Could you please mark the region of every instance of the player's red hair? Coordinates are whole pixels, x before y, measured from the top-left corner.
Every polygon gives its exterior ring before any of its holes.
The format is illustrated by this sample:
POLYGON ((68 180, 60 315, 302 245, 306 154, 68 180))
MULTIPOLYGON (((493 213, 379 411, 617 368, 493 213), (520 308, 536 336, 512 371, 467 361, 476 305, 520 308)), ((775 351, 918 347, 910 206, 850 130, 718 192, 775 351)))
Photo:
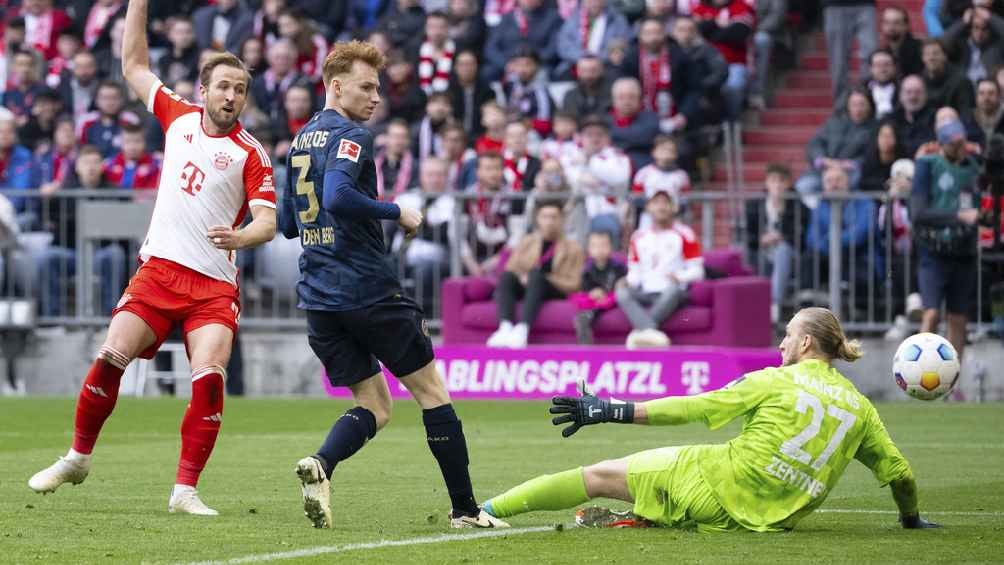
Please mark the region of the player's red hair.
POLYGON ((372 67, 378 71, 382 70, 386 64, 386 58, 374 45, 368 42, 355 40, 348 42, 340 42, 336 44, 326 57, 323 66, 323 79, 326 87, 334 76, 351 72, 352 66, 355 61, 360 61, 372 67))

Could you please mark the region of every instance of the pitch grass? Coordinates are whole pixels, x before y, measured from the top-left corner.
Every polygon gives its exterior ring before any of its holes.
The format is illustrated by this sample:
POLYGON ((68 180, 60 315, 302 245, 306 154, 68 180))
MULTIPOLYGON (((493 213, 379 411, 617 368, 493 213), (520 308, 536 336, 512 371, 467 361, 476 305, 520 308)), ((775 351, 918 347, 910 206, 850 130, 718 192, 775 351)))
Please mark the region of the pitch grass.
MULTIPOLYGON (((356 457, 337 468, 333 498, 335 529, 328 531, 313 530, 302 514, 293 464, 318 446, 331 420, 348 406, 343 402, 324 400, 229 400, 221 437, 199 488, 207 503, 222 513, 215 518, 170 515, 165 511, 179 445, 177 430, 184 401, 122 399, 99 442, 91 475, 83 485, 62 487, 57 493, 43 497, 27 489, 27 478, 65 452, 69 442, 74 402, 70 399, 0 399, 0 563, 168 562, 221 559, 315 547, 432 536, 449 532, 445 513, 449 505, 438 470, 426 447, 418 410, 410 403, 399 403, 391 425, 356 457)), ((700 534, 668 530, 610 531, 564 529, 504 538, 363 550, 300 559, 309 562, 511 563, 754 562, 777 563, 931 561, 1004 561, 1004 407, 1000 405, 959 405, 906 402, 878 407, 892 435, 911 462, 920 483, 922 508, 946 528, 935 531, 903 531, 890 514, 818 513, 804 520, 795 532, 784 534, 700 534), (934 511, 997 513, 993 515, 938 514, 934 511)), ((549 423, 543 403, 459 402, 458 406, 471 448, 472 471, 478 496, 482 499, 533 476, 657 446, 722 441, 737 431, 736 425, 712 434, 699 425, 673 428, 647 428, 612 425, 588 428, 565 441, 549 423)), ((868 472, 855 462, 823 508, 851 510, 894 510, 888 490, 878 488, 868 472)), ((511 520, 515 527, 570 523, 571 512, 528 514, 511 520)))

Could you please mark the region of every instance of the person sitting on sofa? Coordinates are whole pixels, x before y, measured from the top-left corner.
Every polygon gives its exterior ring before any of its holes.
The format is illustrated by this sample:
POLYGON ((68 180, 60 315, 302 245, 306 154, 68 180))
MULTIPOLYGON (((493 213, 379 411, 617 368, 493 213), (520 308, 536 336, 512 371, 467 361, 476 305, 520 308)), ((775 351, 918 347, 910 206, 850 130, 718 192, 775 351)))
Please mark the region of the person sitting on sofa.
POLYGON ((592 324, 598 312, 608 310, 616 306, 616 298, 614 293, 617 283, 628 273, 623 261, 612 259, 613 245, 612 237, 609 231, 590 231, 587 244, 589 263, 583 273, 581 291, 569 296, 578 310, 575 320, 576 337, 579 344, 593 344, 592 324))
POLYGON ((584 254, 580 244, 563 236, 563 217, 562 206, 558 201, 538 202, 535 212, 535 230, 520 239, 509 258, 495 290, 495 296, 500 325, 487 341, 488 347, 524 347, 527 343, 529 331, 545 300, 564 298, 580 288, 584 259, 584 254), (517 298, 523 298, 523 315, 520 323, 514 323, 517 298))
POLYGON ((705 274, 700 244, 694 231, 688 226, 676 220, 677 204, 668 190, 658 190, 648 197, 645 208, 651 219, 651 227, 635 230, 630 242, 627 275, 616 291, 617 303, 634 327, 625 342, 629 349, 644 347, 664 347, 669 345, 670 339, 658 328, 686 300, 688 283, 704 279, 705 274))

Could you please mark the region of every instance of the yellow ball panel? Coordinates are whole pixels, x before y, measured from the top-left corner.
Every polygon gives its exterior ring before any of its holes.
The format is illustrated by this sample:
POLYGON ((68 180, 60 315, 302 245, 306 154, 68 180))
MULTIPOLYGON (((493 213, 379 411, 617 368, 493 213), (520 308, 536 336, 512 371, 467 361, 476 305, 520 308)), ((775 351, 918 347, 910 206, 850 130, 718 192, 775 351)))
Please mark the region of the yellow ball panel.
POLYGON ((940 377, 938 373, 934 372, 923 372, 920 379, 920 384, 925 390, 932 391, 940 386, 940 377))

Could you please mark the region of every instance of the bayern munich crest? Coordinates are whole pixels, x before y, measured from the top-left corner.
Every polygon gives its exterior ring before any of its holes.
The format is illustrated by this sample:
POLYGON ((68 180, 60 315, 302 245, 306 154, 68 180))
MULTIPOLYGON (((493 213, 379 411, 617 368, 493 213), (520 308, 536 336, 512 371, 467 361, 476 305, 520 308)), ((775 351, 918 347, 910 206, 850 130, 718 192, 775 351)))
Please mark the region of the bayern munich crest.
POLYGON ((223 152, 219 152, 214 155, 213 163, 216 169, 223 171, 226 170, 233 161, 233 158, 228 154, 223 152))

